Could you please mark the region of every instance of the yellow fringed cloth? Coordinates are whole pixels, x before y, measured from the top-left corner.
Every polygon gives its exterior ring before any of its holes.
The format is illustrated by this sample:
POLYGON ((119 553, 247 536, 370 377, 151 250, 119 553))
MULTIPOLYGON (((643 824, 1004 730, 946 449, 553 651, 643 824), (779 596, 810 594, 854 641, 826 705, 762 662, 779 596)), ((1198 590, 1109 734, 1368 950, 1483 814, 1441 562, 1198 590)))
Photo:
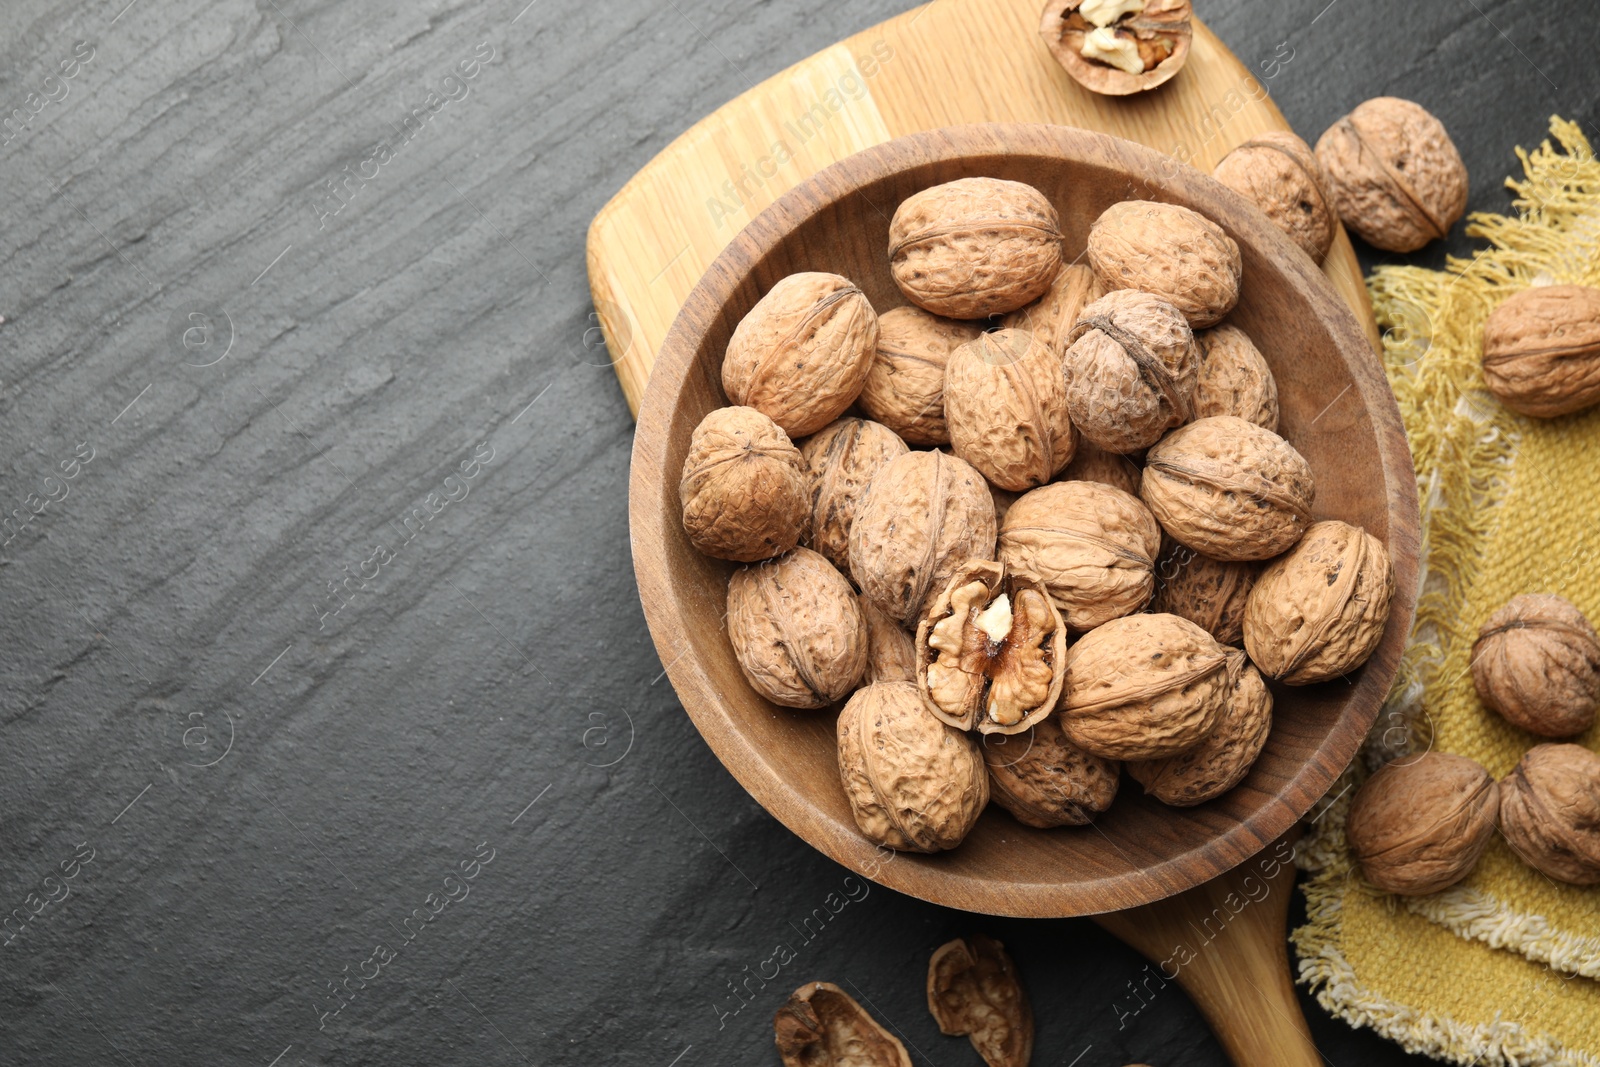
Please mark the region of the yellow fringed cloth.
MULTIPOLYGON (((1600 889, 1557 884, 1522 863, 1499 834, 1467 880, 1434 896, 1402 899, 1365 884, 1346 847, 1342 828, 1355 786, 1387 759, 1432 748, 1476 759, 1500 780, 1539 738, 1512 726, 1478 702, 1469 670, 1471 646, 1487 616, 1517 593, 1552 592, 1566 597, 1600 624, 1600 408, 1549 421, 1522 417, 1504 408, 1484 389, 1480 357, 1484 318, 1506 297, 1531 285, 1565 283, 1600 286, 1600 164, 1577 124, 1552 118, 1551 137, 1532 153, 1518 149, 1525 177, 1506 182, 1516 195, 1514 216, 1472 215, 1466 233, 1488 243, 1472 260, 1451 259, 1443 272, 1405 266, 1380 267, 1368 280, 1377 320, 1384 333, 1384 358, 1413 450, 1423 513, 1422 586, 1414 630, 1393 691, 1362 756, 1316 811, 1310 836, 1301 848, 1309 922, 1294 933, 1300 977, 1329 1011, 1417 1052, 1464 1065, 1600 1065, 1600 889)), ((1600 727, 1573 740, 1600 752, 1600 727)))

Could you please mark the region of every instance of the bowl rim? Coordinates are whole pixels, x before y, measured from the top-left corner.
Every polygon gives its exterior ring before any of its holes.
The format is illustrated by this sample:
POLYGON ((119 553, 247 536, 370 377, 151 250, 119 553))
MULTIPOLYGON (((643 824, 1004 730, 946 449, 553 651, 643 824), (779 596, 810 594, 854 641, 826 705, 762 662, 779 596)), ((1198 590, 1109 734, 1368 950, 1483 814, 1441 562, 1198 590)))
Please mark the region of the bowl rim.
POLYGON ((1356 756, 1391 687, 1414 615, 1421 517, 1411 457, 1397 404, 1366 331, 1319 267, 1250 202, 1187 164, 1137 143, 1082 128, 1032 123, 993 123, 941 128, 890 139, 824 168, 783 194, 729 242, 688 295, 662 344, 641 404, 630 462, 630 540, 641 601, 652 637, 678 698, 719 761, 761 806, 814 849, 879 884, 932 903, 992 915, 1058 917, 1106 912, 1161 900, 1224 873, 1289 831, 1327 791, 1356 756), (896 853, 888 863, 871 858, 886 851, 856 833, 854 842, 841 839, 829 817, 788 787, 773 760, 746 741, 720 707, 717 686, 695 657, 681 653, 669 660, 661 635, 681 634, 689 627, 667 577, 667 517, 656 503, 678 474, 663 468, 673 415, 701 341, 747 276, 798 226, 866 186, 917 168, 1001 156, 1032 156, 1054 163, 1081 163, 1121 169, 1145 188, 1140 198, 1183 204, 1213 201, 1221 210, 1206 212, 1233 237, 1272 258, 1286 281, 1330 329, 1369 418, 1381 461, 1388 548, 1396 579, 1389 622, 1326 740, 1266 803, 1240 822, 1152 866, 1070 885, 982 878, 941 868, 938 856, 896 853))

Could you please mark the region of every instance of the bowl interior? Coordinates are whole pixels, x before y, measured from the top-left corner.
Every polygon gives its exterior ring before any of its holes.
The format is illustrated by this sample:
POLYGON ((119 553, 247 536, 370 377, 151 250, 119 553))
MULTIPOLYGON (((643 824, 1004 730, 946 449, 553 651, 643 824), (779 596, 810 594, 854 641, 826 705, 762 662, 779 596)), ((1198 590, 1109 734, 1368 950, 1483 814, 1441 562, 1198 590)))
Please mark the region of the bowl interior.
POLYGON ((1392 396, 1360 324, 1320 271, 1254 208, 1212 180, 1147 148, 1065 126, 992 125, 936 131, 891 141, 834 165, 786 194, 733 241, 693 291, 661 350, 641 409, 631 472, 630 513, 635 564, 650 630, 684 706, 720 759, 763 806, 823 853, 882 884, 937 903, 990 914, 1060 916, 1120 909, 1168 896, 1223 872, 1253 854, 1304 815, 1352 758, 1390 686, 1412 615, 1418 520, 1411 461, 1392 396), (1089 225, 1107 206, 1124 199, 1151 199, 1189 205, 1216 221, 1239 243, 1243 260, 1243 296, 1229 319, 1253 337, 1274 371, 1280 394, 1283 434, 1307 457, 1316 478, 1316 516, 1359 524, 1388 544, 1399 589, 1382 644, 1368 663, 1345 679, 1304 688, 1274 687, 1274 724, 1265 749, 1244 783, 1218 800, 1185 810, 1149 801, 1126 775, 1115 805, 1093 827, 1040 831, 1023 826, 992 804, 961 848, 937 856, 897 855, 875 847, 858 833, 838 779, 834 737, 835 712, 777 708, 754 693, 740 672, 723 625, 726 582, 734 566, 696 553, 681 529, 678 479, 691 431, 708 411, 727 404, 719 379, 723 349, 740 318, 777 280, 796 271, 825 270, 851 277, 880 312, 905 303, 889 274, 886 251, 889 220, 900 200, 928 186, 975 174, 1028 182, 1049 197, 1060 213, 1069 258, 1082 254, 1089 225))

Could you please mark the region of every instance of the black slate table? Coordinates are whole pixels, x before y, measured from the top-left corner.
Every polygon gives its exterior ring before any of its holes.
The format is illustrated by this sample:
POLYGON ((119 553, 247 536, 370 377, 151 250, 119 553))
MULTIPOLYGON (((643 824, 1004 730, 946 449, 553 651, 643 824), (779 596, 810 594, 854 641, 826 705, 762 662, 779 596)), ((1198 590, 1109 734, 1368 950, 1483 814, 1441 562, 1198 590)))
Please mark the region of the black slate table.
MULTIPOLYGON (((918 1065, 976 1062, 964 1040, 940 1037, 922 1002, 921 977, 931 947, 971 929, 1000 936, 1019 959, 1040 1018, 1036 1064, 1223 1064, 1219 1048, 1176 986, 1131 998, 1143 961, 1086 921, 1000 922, 949 912, 856 880, 767 817, 717 764, 678 706, 644 626, 630 569, 625 494, 632 424, 600 344, 582 260, 586 222, 627 177, 681 130, 758 79, 903 8, 902 0, 461 1, 319 4, 298 0, 10 0, 0 20, 0 252, 0 717, 0 1064, 144 1064, 772 1064, 771 1011, 803 980, 833 979, 901 1032, 918 1065)), ((1308 139, 1365 96, 1390 93, 1418 99, 1445 120, 1471 169, 1473 209, 1505 210, 1513 145, 1537 143, 1554 111, 1594 127, 1596 22, 1585 0, 1439 0, 1402 6, 1370 0, 1216 1, 1198 12, 1244 60, 1293 54, 1270 84, 1281 109, 1308 139)), ((1413 1062, 1395 1047, 1330 1018, 1306 1001, 1316 1041, 1333 1067, 1413 1062)))

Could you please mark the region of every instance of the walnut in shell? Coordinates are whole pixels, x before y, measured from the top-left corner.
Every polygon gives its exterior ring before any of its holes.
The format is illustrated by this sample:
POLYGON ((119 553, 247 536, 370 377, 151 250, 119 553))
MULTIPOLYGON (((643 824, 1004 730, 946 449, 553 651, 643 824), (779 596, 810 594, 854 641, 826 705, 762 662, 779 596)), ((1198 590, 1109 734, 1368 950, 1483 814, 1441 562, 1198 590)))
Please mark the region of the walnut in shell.
POLYGON ((1037 575, 1071 630, 1088 631, 1114 618, 1142 610, 1149 601, 1154 586, 1153 569, 1160 542, 1159 528, 1149 510, 1134 496, 1098 482, 1072 481, 1054 483, 1026 493, 1009 509, 998 539, 997 558, 1013 570, 1037 575))
POLYGON ((1267 131, 1231 150, 1217 165, 1212 175, 1219 181, 1252 202, 1317 263, 1321 263, 1334 238, 1338 217, 1328 178, 1309 145, 1288 131, 1267 131))
POLYGON ((938 451, 922 451, 896 457, 877 474, 858 505, 851 528, 850 573, 865 597, 902 625, 920 620, 926 602, 946 585, 957 567, 972 558, 993 559, 996 531, 993 500, 982 476, 966 462, 938 451))
POLYGON ((876 1021, 852 998, 835 984, 824 982, 811 982, 799 988, 776 1013, 774 1019, 775 1040, 784 1067, 912 1067, 912 1062, 902 1043, 876 1021))
POLYGON ((1077 439, 1068 413, 1060 359, 1046 344, 1026 330, 1011 329, 984 334, 954 351, 947 366, 944 389, 945 412, 953 450, 999 488, 1019 492, 1044 484, 1071 460, 1077 439))
POLYGON ((1267 566, 1249 594, 1244 619, 1244 645, 1251 658, 1267 676, 1296 686, 1340 677, 1364 663, 1382 639, 1395 585, 1392 567, 1383 544, 1361 528, 1335 520, 1316 522, 1287 554, 1267 566))
POLYGON ((1594 723, 1600 697, 1600 637, 1586 618, 1571 602, 1552 594, 1519 595, 1489 616, 1472 648, 1471 671, 1480 700, 1511 723, 1539 736, 1559 738, 1580 735, 1594 723))
POLYGON ((905 443, 888 428, 870 420, 847 417, 830 424, 802 443, 800 450, 807 469, 807 489, 811 518, 811 546, 842 570, 849 569, 849 530, 858 504, 872 478, 893 458, 908 453, 905 443))
POLYGON ((1547 418, 1573 413, 1600 402, 1600 289, 1576 285, 1551 285, 1528 288, 1508 298, 1489 314, 1483 331, 1483 372, 1487 387, 1510 409, 1526 415, 1547 418))
POLYGON ((1033 1044, 1033 1021, 1031 1006, 1011 960, 1000 942, 982 935, 947 942, 935 950, 930 960, 927 981, 927 1004, 942 1033, 953 1036, 966 1035, 988 1067, 1029 1067, 1033 1044))
POLYGON ((1044 295, 1037 300, 1004 316, 1000 324, 1003 329, 1025 329, 1047 345, 1058 357, 1063 356, 1069 344, 1068 337, 1084 306, 1104 295, 1092 270, 1084 263, 1070 263, 1063 266, 1044 295))
POLYGON ((1009 571, 1002 563, 973 559, 959 568, 919 622, 916 643, 918 685, 931 713, 949 726, 986 733, 1016 734, 1030 728, 1057 708, 1066 671, 1066 626, 1043 586, 1032 574, 1009 571))
POLYGON ((1241 646, 1243 638, 1243 620, 1249 595, 1263 567, 1259 562, 1214 560, 1168 538, 1155 568, 1155 591, 1151 601, 1152 610, 1177 615, 1197 624, 1223 645, 1241 646))
POLYGON ((1195 329, 1214 325, 1232 309, 1238 299, 1242 266, 1239 246, 1215 222, 1188 207, 1149 201, 1127 200, 1109 206, 1092 224, 1087 241, 1087 259, 1105 290, 1134 289, 1160 297, 1175 306, 1195 329))
POLYGON ((1220 722, 1228 707, 1232 686, 1227 652, 1207 633, 1188 621, 1169 614, 1143 614, 1112 620, 1081 637, 1068 653, 1068 682, 1063 693, 1062 724, 1069 741, 1108 760, 1154 760, 1176 755, 1202 741, 1220 722))
POLYGON ((1309 526, 1314 487, 1309 464, 1288 442, 1271 431, 1234 416, 1215 416, 1197 420, 1174 431, 1147 452, 1140 495, 1166 532, 1181 543, 1219 560, 1256 560, 1272 558, 1296 543, 1309 526))
POLYGON ((1368 99, 1330 127, 1319 140, 1314 151, 1329 180, 1339 214, 1344 223, 1374 247, 1396 252, 1409 252, 1445 235, 1465 211, 1468 194, 1467 172, 1458 151, 1438 119, 1417 103, 1393 97, 1368 99))
POLYGON ((984 177, 963 178, 921 191, 902 202, 894 214, 888 235, 891 274, 907 300, 935 314, 960 319, 982 318, 1015 310, 1045 293, 1063 262, 1058 214, 1044 194, 1024 183, 984 177))
POLYGON ((889 681, 906 681, 914 683, 918 678, 914 637, 862 596, 858 599, 866 627, 868 658, 864 684, 889 681))
POLYGON ((1043 718, 1031 730, 1015 735, 987 735, 981 741, 983 756, 989 769, 991 798, 1022 824, 1039 828, 1086 825, 1111 806, 1119 784, 1119 763, 1088 753, 1067 739, 1057 715, 1043 718))
POLYGON ((1184 317, 1171 303, 1147 293, 1123 288, 1086 305, 1068 336, 1070 344, 1064 357, 1064 378, 1069 416, 1083 437, 1106 451, 1125 454, 1153 446, 1167 430, 1190 419, 1199 358, 1192 333, 1184 317))
POLYGON ((750 406, 766 413, 794 439, 814 433, 841 415, 854 402, 865 381, 877 343, 877 317, 863 292, 847 279, 830 273, 806 272, 782 278, 741 320, 730 339, 722 365, 723 390, 734 404, 750 406))
POLYGON ((1271 726, 1272 697, 1258 670, 1238 651, 1229 652, 1232 687, 1227 709, 1217 727, 1195 746, 1167 759, 1127 763, 1128 774, 1143 786, 1146 793, 1171 806, 1193 806, 1223 795, 1244 779, 1265 745, 1271 726))
POLYGON ((800 708, 820 708, 841 699, 857 686, 867 666, 867 635, 861 609, 847 580, 820 554, 799 547, 784 557, 738 570, 730 577, 727 602, 727 627, 737 660, 753 688, 777 705, 800 708))
POLYGON ((1347 840, 1368 881, 1381 890, 1405 895, 1425 895, 1442 890, 1468 876, 1495 831, 1498 789, 1489 774, 1476 761, 1432 750, 1415 759, 1407 758, 1386 764, 1362 785, 1353 799, 1346 823, 1347 840))
POLYGON ((809 528, 809 508, 805 493, 805 462, 782 429, 767 416, 749 407, 731 407, 713 410, 694 428, 682 470, 680 492, 683 524, 693 546, 701 552, 719 558, 752 563, 793 549, 809 528))
POLYGON ((1048 0, 1043 15, 1039 33, 1054 57, 1078 83, 1096 93, 1121 96, 1152 89, 1168 81, 1184 66, 1192 36, 1190 0, 1048 0))
POLYGON ((1141 456, 1112 453, 1102 449, 1086 439, 1080 439, 1074 458, 1060 474, 1059 481, 1093 481, 1116 488, 1135 496, 1139 494, 1142 469, 1141 456))
POLYGON ((1507 778, 1499 783, 1499 823, 1511 847, 1524 861, 1553 879, 1581 886, 1600 884, 1600 756, 1577 744, 1540 744, 1529 750, 1507 778))
POLYGON ((1193 417, 1200 418, 1222 415, 1237 416, 1276 433, 1279 422, 1279 401, 1275 378, 1259 350, 1244 331, 1229 323, 1195 333, 1199 364, 1192 407, 1193 417))
POLYGON ((861 409, 913 445, 941 445, 949 442, 943 399, 945 367, 953 350, 979 336, 982 331, 977 325, 936 316, 913 306, 902 306, 880 315, 878 345, 858 400, 861 409))
POLYGON ((916 684, 905 682, 881 682, 858 689, 839 714, 836 727, 841 779, 859 829, 870 840, 898 850, 930 853, 957 847, 971 829, 988 800, 988 776, 974 738, 930 716, 916 684))

